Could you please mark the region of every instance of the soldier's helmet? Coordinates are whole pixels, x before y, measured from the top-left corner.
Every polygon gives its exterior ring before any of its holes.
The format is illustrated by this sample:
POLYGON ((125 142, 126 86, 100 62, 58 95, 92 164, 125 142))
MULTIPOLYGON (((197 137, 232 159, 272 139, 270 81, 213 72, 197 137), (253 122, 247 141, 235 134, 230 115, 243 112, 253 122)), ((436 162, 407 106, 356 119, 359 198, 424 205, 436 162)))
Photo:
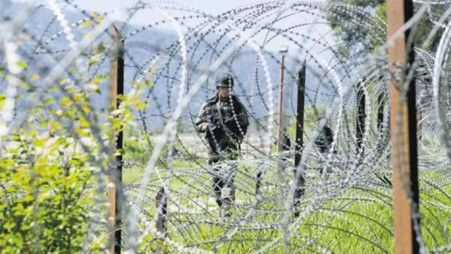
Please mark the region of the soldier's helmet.
POLYGON ((218 75, 215 82, 216 83, 216 87, 228 87, 233 88, 234 84, 234 81, 232 75, 229 73, 223 73, 225 74, 218 75))

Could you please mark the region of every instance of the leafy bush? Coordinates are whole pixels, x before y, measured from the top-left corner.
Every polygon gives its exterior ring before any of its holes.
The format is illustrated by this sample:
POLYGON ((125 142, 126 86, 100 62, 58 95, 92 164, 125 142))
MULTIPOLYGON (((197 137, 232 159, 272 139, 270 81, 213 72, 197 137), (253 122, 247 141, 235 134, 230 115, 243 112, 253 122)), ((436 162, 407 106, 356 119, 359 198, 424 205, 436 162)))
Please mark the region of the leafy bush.
POLYGON ((93 204, 92 198, 87 193, 86 185, 91 174, 87 155, 74 150, 68 152, 69 146, 71 148, 73 139, 67 136, 62 136, 55 138, 47 136, 42 137, 36 132, 20 131, 14 135, 14 142, 0 160, 0 179, 2 183, 0 189, 0 243, 3 253, 66 253, 70 251, 80 251, 86 234, 88 213, 93 204))
MULTIPOLYGON (((70 69, 68 73, 80 78, 61 77, 58 85, 51 86, 48 93, 41 98, 35 96, 39 76, 31 74, 31 78, 23 77, 24 89, 29 102, 24 123, 16 130, 11 130, 8 136, 0 137, 0 206, 0 253, 68 253, 79 252, 83 250, 98 251, 106 247, 107 224, 106 219, 106 187, 98 182, 106 179, 108 165, 112 158, 112 137, 134 118, 131 112, 132 107, 141 109, 145 107, 139 98, 141 86, 125 96, 120 96, 121 105, 118 110, 98 109, 90 102, 94 94, 101 92, 89 86, 81 86, 76 82, 82 82, 84 75, 70 69), (88 187, 94 183, 99 188, 98 191, 88 187)), ((108 81, 109 75, 97 75, 95 85, 108 81)), ((0 111, 5 103, 6 97, 0 94, 0 111)))

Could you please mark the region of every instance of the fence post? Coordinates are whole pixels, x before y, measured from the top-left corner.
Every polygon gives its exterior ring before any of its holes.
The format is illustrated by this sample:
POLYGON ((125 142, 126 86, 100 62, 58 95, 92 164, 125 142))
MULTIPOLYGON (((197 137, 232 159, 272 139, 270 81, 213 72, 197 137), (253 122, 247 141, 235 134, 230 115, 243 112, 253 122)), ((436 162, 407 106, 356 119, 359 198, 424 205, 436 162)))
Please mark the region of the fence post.
POLYGON ((156 196, 156 211, 157 215, 156 224, 156 229, 158 234, 157 239, 163 240, 161 242, 157 242, 157 253, 163 253, 165 252, 162 247, 164 238, 167 236, 167 199, 164 187, 161 187, 156 196))
POLYGON ((277 166, 278 170, 282 170, 282 158, 281 154, 283 151, 283 133, 284 129, 283 128, 283 103, 284 83, 283 85, 284 79, 284 62, 285 56, 286 55, 282 54, 280 64, 279 85, 278 118, 277 142, 277 151, 279 155, 278 154, 279 157, 277 161, 277 166))
POLYGON ((380 152, 383 147, 384 137, 383 129, 384 113, 385 104, 387 100, 385 92, 381 91, 377 98, 377 106, 378 104, 377 111, 377 126, 378 136, 376 149, 380 152))
MULTIPOLYGON (((109 249, 110 253, 121 253, 121 235, 122 213, 122 202, 123 198, 122 191, 122 166, 123 162, 122 158, 123 138, 123 133, 121 129, 118 133, 112 131, 111 135, 110 146, 114 163, 110 165, 109 172, 108 197, 110 206, 109 207, 109 224, 110 232, 109 249), (115 152, 119 155, 114 156, 115 152)), ((110 101, 112 109, 115 110, 119 108, 120 102, 119 97, 123 96, 124 90, 124 60, 123 56, 124 52, 124 41, 122 36, 114 25, 110 29, 112 40, 111 63, 111 72, 110 101)))
MULTIPOLYGON (((410 81, 406 79, 406 74, 413 62, 413 45, 407 45, 407 39, 409 35, 409 30, 399 36, 390 44, 388 49, 389 59, 389 67, 392 74, 389 87, 391 112, 390 115, 390 129, 393 176, 394 200, 394 223, 395 249, 396 253, 419 253, 419 244, 416 240, 419 232, 419 221, 417 217, 419 210, 417 144, 416 133, 415 84, 414 80, 410 81)), ((413 4, 411 0, 387 0, 387 7, 388 31, 388 39, 391 40, 394 35, 413 15, 413 4)))
POLYGON ((305 95, 306 64, 305 61, 298 73, 298 83, 297 106, 296 132, 295 147, 295 169, 296 189, 294 195, 294 209, 295 207, 294 216, 298 217, 300 212, 299 209, 300 203, 300 199, 304 194, 304 186, 305 180, 303 174, 297 170, 302 158, 303 140, 304 117, 305 95))
POLYGON ((382 132, 384 113, 384 106, 385 102, 384 98, 384 94, 382 91, 381 93, 378 97, 377 102, 378 106, 377 111, 377 128, 378 132, 382 132))
POLYGON ((366 116, 365 107, 365 99, 366 101, 364 90, 364 82, 362 79, 358 84, 356 96, 357 100, 357 109, 356 130, 356 152, 359 157, 358 159, 360 163, 364 153, 363 142, 363 138, 365 130, 365 120, 366 116))

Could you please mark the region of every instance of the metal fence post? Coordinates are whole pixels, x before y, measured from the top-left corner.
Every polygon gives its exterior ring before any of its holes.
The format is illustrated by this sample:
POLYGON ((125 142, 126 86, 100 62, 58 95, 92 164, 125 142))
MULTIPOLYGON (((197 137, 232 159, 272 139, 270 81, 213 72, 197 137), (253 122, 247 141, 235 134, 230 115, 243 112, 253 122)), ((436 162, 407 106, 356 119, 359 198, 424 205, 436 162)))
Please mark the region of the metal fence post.
POLYGON ((295 147, 295 169, 296 189, 294 195, 294 207, 295 209, 294 216, 298 217, 300 212, 299 209, 300 203, 300 199, 304 194, 304 186, 305 180, 303 174, 297 170, 302 158, 303 142, 304 117, 305 95, 306 64, 305 62, 304 62, 301 68, 298 73, 298 83, 297 106, 296 132, 295 147))
POLYGON ((365 129, 365 120, 366 116, 365 107, 365 99, 366 101, 363 84, 364 86, 364 81, 360 81, 358 84, 356 96, 357 100, 357 108, 356 129, 356 152, 359 157, 359 159, 358 157, 359 163, 363 157, 364 150, 363 145, 363 140, 365 129))

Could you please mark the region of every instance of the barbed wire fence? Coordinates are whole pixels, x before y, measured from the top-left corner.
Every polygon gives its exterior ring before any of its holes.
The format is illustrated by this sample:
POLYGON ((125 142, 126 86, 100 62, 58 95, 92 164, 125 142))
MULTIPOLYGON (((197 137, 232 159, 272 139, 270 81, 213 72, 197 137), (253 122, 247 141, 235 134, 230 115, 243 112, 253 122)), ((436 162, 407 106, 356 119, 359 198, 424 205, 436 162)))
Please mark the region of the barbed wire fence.
MULTIPOLYGON (((57 101, 66 95, 84 116, 92 136, 89 140, 83 139, 73 124, 56 116, 90 159, 93 166, 91 180, 84 187, 91 192, 94 205, 89 214, 88 228, 83 251, 87 253, 92 242, 108 243, 99 237, 106 232, 121 230, 120 248, 127 252, 307 252, 346 252, 351 244, 365 247, 364 251, 393 252, 393 223, 392 208, 389 81, 398 75, 388 67, 385 21, 375 19, 369 10, 335 1, 267 1, 236 8, 217 15, 212 15, 179 3, 167 1, 137 1, 127 9, 118 9, 105 13, 90 13, 70 1, 49 1, 49 5, 27 6, 17 11, 11 2, 3 1, 0 5, 13 15, 1 14, 2 69, 0 93, 5 94, 0 120, 0 148, 5 150, 11 141, 9 137, 15 130, 44 121, 51 117, 44 115, 31 124, 27 119, 36 105, 46 105, 57 112, 60 105, 46 101, 51 98, 57 101), (231 72, 236 84, 234 92, 246 108, 251 124, 241 146, 241 158, 226 163, 235 165, 236 198, 230 219, 221 218, 210 179, 218 174, 207 162, 207 142, 194 129, 194 120, 202 102, 217 94, 213 79, 222 72, 231 72), (115 24, 124 46, 124 96, 137 96, 146 107, 131 107, 133 119, 124 122, 124 143, 121 162, 113 159, 114 149, 102 135, 102 129, 109 120, 109 93, 111 60, 116 57, 109 28, 115 24), (285 82, 283 123, 287 128, 284 134, 295 141, 298 98, 299 70, 306 64, 303 145, 299 151, 294 144, 285 152, 273 151, 278 123, 276 115, 280 40, 290 47, 283 70, 286 76, 285 82), (347 55, 340 51, 345 43, 334 37, 330 19, 348 22, 356 27, 355 35, 367 44, 374 40, 383 46, 372 52, 354 50, 347 55), (117 190, 122 192, 121 222, 114 229, 108 228, 108 199, 106 192, 111 186, 105 177, 120 165, 122 169, 122 180, 116 183, 117 190), (334 138, 330 148, 325 152, 315 144, 325 126, 331 129, 334 138), (303 195, 297 204, 293 199, 299 176, 303 179, 303 195), (77 95, 82 91, 91 93, 84 109, 77 95), (302 153, 300 167, 294 167, 295 152, 302 153), (135 24, 138 17, 145 17, 145 23, 135 24), (26 68, 17 67, 17 62, 27 63, 26 68), (24 89, 21 83, 28 83, 33 89, 24 89), (278 163, 284 164, 283 170, 278 169, 278 163), (34 74, 42 78, 35 82, 34 74)), ((416 45, 412 75, 416 81, 418 122, 418 159, 420 191, 422 197, 420 219, 427 213, 427 223, 421 223, 422 234, 416 240, 430 252, 449 252, 451 211, 449 198, 451 149, 450 18, 450 1, 413 1, 421 7, 420 16, 435 24, 428 40, 441 30, 441 39, 435 52, 431 52, 426 45, 416 45), (442 6, 447 12, 435 11, 442 6)))

